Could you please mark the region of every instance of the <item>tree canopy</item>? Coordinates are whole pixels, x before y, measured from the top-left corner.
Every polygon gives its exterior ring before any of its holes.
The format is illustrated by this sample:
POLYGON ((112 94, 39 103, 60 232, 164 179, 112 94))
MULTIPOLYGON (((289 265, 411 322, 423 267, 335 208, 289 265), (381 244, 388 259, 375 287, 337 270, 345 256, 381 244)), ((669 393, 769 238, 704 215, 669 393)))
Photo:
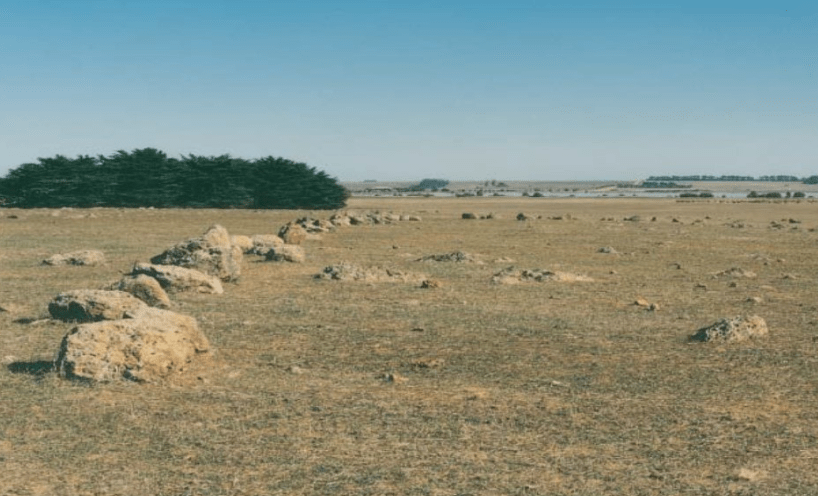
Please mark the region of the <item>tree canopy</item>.
POLYGON ((109 156, 79 156, 73 159, 60 155, 50 158, 38 158, 38 162, 22 164, 0 179, 0 197, 6 205, 25 208, 42 207, 166 207, 289 209, 335 209, 344 207, 350 194, 334 178, 305 164, 271 156, 253 160, 232 157, 228 155, 214 156, 189 155, 171 159, 161 150, 146 148, 128 152, 121 150, 109 156))

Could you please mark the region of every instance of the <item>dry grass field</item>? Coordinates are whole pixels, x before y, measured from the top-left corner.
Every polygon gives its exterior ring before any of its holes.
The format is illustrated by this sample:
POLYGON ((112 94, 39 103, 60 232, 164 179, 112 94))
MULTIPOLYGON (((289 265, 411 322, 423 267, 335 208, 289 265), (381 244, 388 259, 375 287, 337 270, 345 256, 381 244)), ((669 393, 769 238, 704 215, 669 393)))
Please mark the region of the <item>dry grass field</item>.
POLYGON ((245 257, 242 277, 221 295, 175 294, 173 310, 196 317, 215 351, 160 385, 125 382, 86 384, 60 378, 49 369, 61 339, 73 325, 48 319, 47 304, 59 291, 100 287, 174 244, 219 223, 232 234, 275 233, 281 225, 310 212, 221 210, 0 210, 0 308, 0 413, 0 495, 383 495, 818 495, 818 231, 818 204, 809 202, 738 202, 619 199, 595 200, 363 198, 350 201, 349 210, 418 214, 423 221, 346 227, 306 242, 307 260, 301 264, 267 262, 261 257, 245 257), (330 281, 313 278, 326 266, 342 262, 396 268, 440 281, 443 286, 426 290, 415 282, 330 281), (771 329, 767 337, 739 343, 688 342, 689 335, 720 318, 759 314, 771 329), (507 267, 567 271, 593 278, 592 282, 551 281, 492 284, 492 275, 507 267), (48 267, 39 263, 51 254, 82 249, 104 250, 109 262, 99 267, 48 267), (461 250, 483 263, 418 262, 419 257, 461 250), (714 275, 735 266, 756 273, 755 278, 714 275), (460 220, 462 212, 497 215, 488 220, 460 220), (633 303, 640 297, 659 306, 654 312, 633 303), (518 222, 518 211, 543 218, 518 222))

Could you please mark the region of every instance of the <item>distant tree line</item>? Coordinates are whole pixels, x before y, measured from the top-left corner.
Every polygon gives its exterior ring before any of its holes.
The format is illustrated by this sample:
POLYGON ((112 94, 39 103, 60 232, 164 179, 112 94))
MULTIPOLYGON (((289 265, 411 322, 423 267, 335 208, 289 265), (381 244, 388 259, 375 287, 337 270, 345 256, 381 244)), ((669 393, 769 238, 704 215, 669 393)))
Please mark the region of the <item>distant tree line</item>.
POLYGON ((659 181, 647 180, 649 181, 644 181, 641 185, 642 188, 665 189, 687 188, 691 188, 693 185, 685 184, 679 184, 675 182, 671 181, 659 181))
POLYGON ((796 193, 787 192, 783 195, 779 192, 759 193, 755 191, 751 191, 747 196, 749 198, 805 198, 806 194, 803 192, 794 192, 796 193))
POLYGON ((227 155, 215 156, 189 155, 170 159, 164 152, 151 148, 119 151, 109 156, 95 156, 81 155, 73 159, 60 155, 21 165, 0 179, 0 203, 23 208, 42 207, 148 207, 298 209, 336 209, 344 207, 350 194, 334 178, 303 163, 272 157, 248 160, 227 155))
POLYGON ((808 178, 800 178, 796 176, 786 175, 764 175, 756 177, 752 176, 726 175, 719 176, 705 175, 673 175, 671 176, 651 176, 645 181, 652 182, 695 181, 718 181, 731 182, 752 181, 775 182, 803 182, 806 184, 814 184, 818 183, 818 176, 811 176, 808 178))

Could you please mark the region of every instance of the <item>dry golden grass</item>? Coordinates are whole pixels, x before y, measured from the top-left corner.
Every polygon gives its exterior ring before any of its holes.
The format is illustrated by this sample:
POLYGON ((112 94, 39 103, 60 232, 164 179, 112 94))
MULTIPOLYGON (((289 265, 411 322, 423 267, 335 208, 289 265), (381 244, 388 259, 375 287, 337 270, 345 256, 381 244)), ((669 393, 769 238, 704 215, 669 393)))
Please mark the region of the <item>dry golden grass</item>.
POLYGON ((175 295, 175 310, 197 317, 216 352, 165 384, 106 383, 89 386, 57 378, 48 365, 70 324, 45 321, 47 302, 62 290, 100 287, 173 244, 220 222, 232 234, 267 234, 306 212, 193 210, 47 210, 0 210, 0 304, 14 310, 0 314, 0 495, 169 495, 368 494, 375 495, 818 494, 818 339, 815 296, 818 211, 814 203, 687 202, 629 199, 590 200, 373 198, 352 200, 350 209, 419 214, 424 221, 344 228, 306 243, 307 261, 301 264, 270 263, 248 256, 239 283, 225 285, 225 295, 175 295), (716 319, 758 313, 771 328, 768 338, 736 344, 689 343, 688 336, 716 319), (427 290, 414 283, 313 280, 323 267, 345 261, 361 266, 378 265, 421 274, 443 284, 427 290), (549 269, 588 275, 595 282, 491 284, 493 274, 511 265, 519 269, 549 269), (109 261, 102 267, 44 267, 38 263, 51 254, 87 248, 104 250, 109 261), (420 257, 461 250, 477 256, 483 263, 417 262, 420 257), (755 272, 755 279, 714 275, 733 266, 755 272), (499 215, 492 220, 460 220, 461 212, 499 215), (634 304, 638 298, 660 305, 656 312, 634 304), (543 219, 517 222, 518 211, 543 219), (598 253, 606 245, 619 253, 598 253), (640 222, 622 220, 639 214, 640 222))

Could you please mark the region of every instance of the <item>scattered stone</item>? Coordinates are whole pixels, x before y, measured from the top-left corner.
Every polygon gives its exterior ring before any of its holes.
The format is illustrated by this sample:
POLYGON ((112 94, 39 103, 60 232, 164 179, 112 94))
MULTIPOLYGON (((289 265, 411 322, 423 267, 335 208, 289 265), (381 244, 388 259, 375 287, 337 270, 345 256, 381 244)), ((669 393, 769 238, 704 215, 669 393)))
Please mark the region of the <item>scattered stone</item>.
POLYGON ((206 274, 197 270, 168 265, 149 264, 139 263, 134 266, 131 275, 145 274, 157 280, 165 291, 176 292, 190 291, 202 293, 219 294, 223 294, 223 288, 220 281, 217 277, 206 274))
POLYGON ((650 304, 647 300, 640 296, 635 300, 634 305, 646 308, 650 306, 650 304))
POLYGON ((415 282, 419 283, 426 278, 422 275, 405 272, 390 268, 384 268, 375 266, 364 268, 348 263, 326 266, 323 271, 314 277, 318 279, 337 280, 346 280, 370 282, 415 282))
POLYGON ((23 308, 19 305, 12 303, 0 303, 0 313, 18 314, 22 312, 23 308))
POLYGON ((170 308, 171 302, 167 294, 159 282, 154 278, 144 274, 129 276, 124 277, 118 282, 105 289, 123 291, 129 293, 141 300, 150 306, 160 308, 170 308))
POLYGON ((746 468, 740 468, 735 474, 732 479, 736 481, 749 482, 757 482, 767 477, 767 472, 762 470, 755 470, 751 469, 744 467, 746 468))
POLYGON ((209 350, 210 345, 207 339, 200 331, 194 318, 155 308, 145 307, 129 314, 130 318, 78 325, 69 331, 62 341, 56 362, 56 368, 61 376, 96 381, 109 381, 117 379, 124 379, 142 382, 152 382, 163 378, 172 373, 183 371, 195 355, 209 350))
POLYGON ((88 322, 123 319, 128 314, 147 307, 145 303, 129 293, 122 291, 92 290, 74 290, 58 294, 49 304, 48 308, 50 315, 55 319, 65 321, 88 322))
POLYGON ((764 301, 762 297, 758 296, 753 296, 747 298, 746 302, 750 303, 759 304, 763 303, 764 301))
POLYGON ((422 221, 422 218, 419 216, 415 215, 411 215, 409 216, 408 217, 408 221, 414 222, 418 222, 422 221))
POLYGON ((527 282, 531 281, 540 282, 552 281, 557 282, 591 282, 595 281, 591 277, 560 271, 550 271, 541 269, 521 270, 523 271, 516 270, 511 266, 497 273, 492 277, 492 282, 496 284, 515 284, 521 282, 527 282))
POLYGON ((729 319, 725 318, 718 321, 711 325, 698 330, 695 334, 690 337, 690 341, 702 341, 739 342, 758 337, 764 336, 768 334, 768 328, 766 323, 763 318, 754 315, 749 317, 741 316, 729 319))
POLYGON ((42 264, 54 266, 64 265, 87 266, 95 266, 105 263, 105 256, 103 252, 95 250, 83 250, 62 254, 56 254, 42 261, 42 264))
POLYGON ((284 244, 279 246, 270 248, 265 255, 266 260, 271 261, 284 261, 294 263, 303 263, 305 260, 305 254, 304 250, 301 246, 288 244, 284 244))
POLYGON ((426 289, 435 289, 440 288, 444 285, 441 281, 434 279, 424 279, 421 283, 421 288, 426 289))
POLYGON ((418 369, 427 369, 438 368, 442 367, 445 363, 445 359, 441 358, 421 358, 413 360, 409 365, 413 368, 418 369))
POLYGON ((197 238, 192 238, 176 245, 161 254, 150 259, 152 263, 158 265, 172 265, 200 271, 228 281, 238 279, 241 270, 242 248, 231 244, 231 239, 226 229, 219 225, 213 225, 201 236, 197 238))
POLYGON ((386 373, 379 377, 384 381, 384 382, 398 384, 404 383, 409 379, 396 373, 386 373))
POLYGON ((626 221, 633 222, 637 222, 641 221, 641 216, 637 215, 632 215, 632 216, 624 218, 623 220, 626 221))
POLYGON ((722 277, 749 278, 753 278, 757 277, 757 274, 739 267, 733 267, 731 268, 714 274, 714 277, 722 277))
POLYGON ((613 254, 619 254, 619 252, 612 247, 608 246, 602 246, 604 247, 600 247, 597 251, 598 253, 613 254))
POLYGON ((460 263, 469 262, 477 262, 476 258, 472 255, 461 251, 456 251, 451 253, 430 255, 417 259, 418 262, 432 261, 437 262, 456 262, 460 263))

